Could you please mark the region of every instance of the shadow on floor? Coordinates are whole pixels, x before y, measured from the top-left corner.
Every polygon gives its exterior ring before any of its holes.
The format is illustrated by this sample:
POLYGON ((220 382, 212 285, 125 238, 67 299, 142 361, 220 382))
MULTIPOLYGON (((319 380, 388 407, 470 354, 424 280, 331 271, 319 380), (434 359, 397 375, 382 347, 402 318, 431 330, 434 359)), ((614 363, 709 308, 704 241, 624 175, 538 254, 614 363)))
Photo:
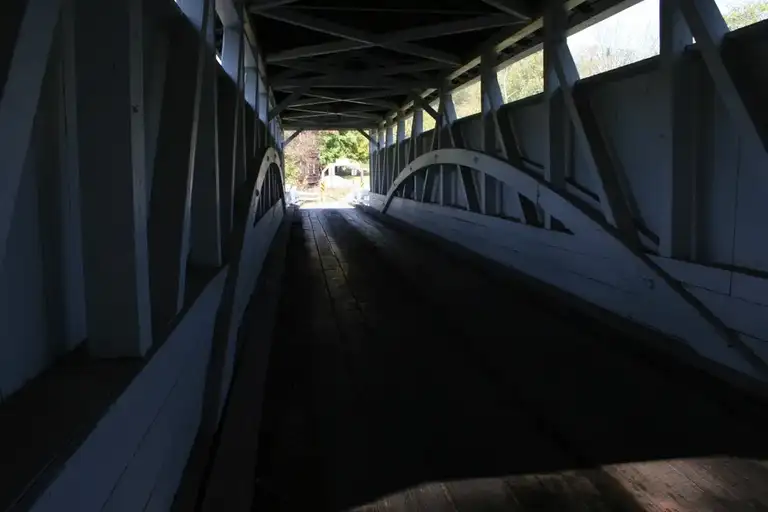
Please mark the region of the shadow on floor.
POLYGON ((259 454, 256 510, 344 510, 375 502, 375 510, 768 510, 768 469, 759 461, 766 458, 766 412, 713 379, 675 362, 643 358, 622 349, 622 336, 558 314, 526 290, 513 290, 354 210, 302 212, 292 226, 277 334, 270 362, 259 454))

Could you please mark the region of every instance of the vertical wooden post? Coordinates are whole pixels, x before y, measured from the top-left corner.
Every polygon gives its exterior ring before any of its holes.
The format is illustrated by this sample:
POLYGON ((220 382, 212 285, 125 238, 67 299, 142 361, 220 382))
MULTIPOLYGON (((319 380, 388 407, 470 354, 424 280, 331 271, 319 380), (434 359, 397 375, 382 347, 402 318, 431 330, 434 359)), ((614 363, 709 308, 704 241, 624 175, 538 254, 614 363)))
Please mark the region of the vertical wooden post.
POLYGON ((397 177, 404 167, 407 156, 406 155, 406 149, 404 144, 405 136, 405 120, 402 114, 398 113, 397 120, 397 130, 395 152, 396 152, 394 169, 393 167, 392 184, 397 178, 397 177))
MULTIPOLYGON (((423 109, 419 108, 414 108, 413 112, 412 129, 409 148, 409 163, 417 158, 420 154, 420 150, 419 146, 421 142, 421 138, 423 131, 423 109)), ((412 199, 415 200, 420 200, 420 194, 423 187, 424 175, 421 173, 416 173, 413 177, 412 188, 413 186, 412 199)))
POLYGON ((393 157, 395 156, 393 147, 394 141, 393 125, 391 123, 386 126, 385 156, 385 179, 382 191, 383 194, 387 194, 392 183, 393 179, 395 162, 393 157))
POLYGON ((686 70, 683 58, 685 47, 694 41, 683 16, 678 0, 660 0, 660 31, 662 68, 667 86, 668 123, 670 135, 664 148, 660 148, 666 155, 665 161, 670 162, 670 167, 664 175, 667 180, 661 190, 663 194, 660 206, 664 209, 664 214, 659 247, 660 254, 667 257, 689 259, 693 246, 693 223, 696 167, 696 128, 691 124, 696 116, 695 103, 689 100, 696 89, 689 87, 694 80, 701 80, 700 76, 694 75, 690 81, 685 76, 691 69, 686 70))
MULTIPOLYGON (((504 103, 498 80, 496 69, 497 54, 493 51, 488 51, 481 56, 481 89, 484 149, 487 153, 495 155, 500 154, 518 168, 523 168, 516 137, 510 122, 501 119, 499 112, 504 103)), ((495 215, 500 215, 504 213, 503 193, 504 185, 491 178, 481 175, 481 211, 486 214, 495 215)), ((523 222, 526 220, 520 202, 519 194, 514 193, 514 198, 510 203, 511 215, 523 222)))
POLYGON ((145 157, 142 3, 132 0, 116 0, 108 3, 97 0, 74 0, 74 7, 77 85, 77 106, 84 266, 89 350, 98 357, 142 356, 152 345, 146 210, 146 161, 145 157))
MULTIPOLYGON (((218 267, 222 263, 220 206, 218 138, 218 92, 217 64, 212 48, 214 34, 212 22, 207 24, 206 40, 210 46, 201 47, 203 65, 202 86, 199 107, 199 118, 194 173, 194 182, 191 214, 192 218, 190 256, 191 263, 206 267, 218 267)), ((208 20, 213 18, 213 3, 209 2, 207 8, 209 9, 208 20)))
MULTIPOLYGON (((13 26, 18 26, 16 39, 9 47, 1 48, 0 52, 8 52, 10 56, 0 61, 7 64, 7 69, 0 69, 0 92, 0 149, 2 153, 2 165, 0 169, 0 263, 4 258, 18 189, 31 138, 34 121, 55 29, 59 18, 60 0, 28 0, 25 7, 19 10, 18 18, 3 18, 0 27, 11 31, 13 26)), ((17 9, 11 9, 12 14, 17 9)))
MULTIPOLYGON (((574 95, 573 87, 580 77, 566 41, 567 15, 564 4, 559 0, 550 0, 546 10, 544 22, 545 36, 545 89, 549 95, 550 107, 550 155, 547 177, 556 188, 563 188, 565 184, 566 154, 565 134, 563 124, 565 118, 560 109, 564 108, 573 126, 576 139, 583 149, 589 167, 600 182, 598 194, 602 211, 607 221, 616 227, 626 242, 634 247, 640 246, 633 216, 615 166, 611 158, 607 141, 601 132, 587 97, 574 95)), ((550 218, 547 227, 552 227, 550 218)))
MULTIPOLYGON (((175 19, 170 22, 171 43, 156 157, 150 207, 149 234, 150 266, 150 280, 152 296, 153 326, 156 332, 164 332, 182 307, 185 298, 187 266, 190 248, 191 210, 195 168, 204 67, 208 44, 204 38, 198 36, 184 19, 175 19)), ((210 19, 208 7, 203 12, 203 32, 210 19)), ((212 0, 205 0, 206 6, 212 0)))

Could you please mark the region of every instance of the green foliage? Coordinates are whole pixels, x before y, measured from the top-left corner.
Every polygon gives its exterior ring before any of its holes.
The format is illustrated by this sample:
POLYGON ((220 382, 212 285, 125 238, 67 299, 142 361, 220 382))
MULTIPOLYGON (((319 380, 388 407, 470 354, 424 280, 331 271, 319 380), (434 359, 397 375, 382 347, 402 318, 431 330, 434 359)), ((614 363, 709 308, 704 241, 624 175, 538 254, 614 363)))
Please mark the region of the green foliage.
MULTIPOLYGON (((624 66, 651 56, 652 55, 644 55, 631 50, 620 48, 602 47, 592 48, 590 52, 580 56, 576 63, 579 74, 581 78, 592 76, 624 66)), ((657 50, 654 54, 658 54, 657 50)))
MULTIPOLYGON (((311 131, 304 131, 297 136, 285 147, 285 167, 286 183, 299 187, 303 185, 309 175, 319 170, 320 166, 318 155, 318 146, 319 144, 317 132, 311 131)), ((286 134, 286 138, 290 135, 286 134)))
POLYGON ((344 132, 323 132, 320 137, 319 153, 320 163, 324 166, 341 158, 347 158, 353 161, 363 164, 368 163, 368 140, 359 133, 355 131, 348 131, 344 132))
POLYGON ((297 157, 286 152, 285 159, 285 179, 287 184, 298 186, 301 180, 301 170, 299 161, 297 157))
POLYGON ((516 101, 543 92, 543 51, 538 51, 500 70, 497 75, 503 99, 505 103, 516 101))
POLYGON ((457 119, 469 116, 481 112, 481 85, 480 81, 476 81, 476 82, 453 93, 453 98, 457 119))
POLYGON ((768 0, 763 0, 737 7, 724 15, 725 20, 730 30, 734 30, 764 20, 768 19, 768 0))

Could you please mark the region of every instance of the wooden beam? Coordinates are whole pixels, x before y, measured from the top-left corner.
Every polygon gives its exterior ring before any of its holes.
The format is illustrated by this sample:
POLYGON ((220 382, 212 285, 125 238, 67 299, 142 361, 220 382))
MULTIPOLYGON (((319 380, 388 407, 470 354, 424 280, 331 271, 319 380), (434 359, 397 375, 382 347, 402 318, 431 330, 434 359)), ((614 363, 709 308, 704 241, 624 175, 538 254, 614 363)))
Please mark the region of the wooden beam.
MULTIPOLYGON (((168 67, 155 162, 155 167, 149 211, 150 215, 149 223, 150 279, 155 332, 165 332, 182 307, 186 291, 187 265, 189 261, 192 193, 194 180, 195 156, 198 134, 203 72, 207 45, 204 38, 197 37, 197 31, 183 19, 173 19, 169 25, 171 44, 168 61, 168 67), (190 45, 196 49, 190 52, 190 45)), ((206 19, 203 26, 211 20, 206 19)))
POLYGON ((284 141, 283 147, 287 146, 292 141, 303 132, 306 130, 304 128, 300 128, 296 130, 284 141))
MULTIPOLYGON (((266 17, 305 28, 329 34, 341 38, 348 39, 352 42, 345 44, 351 49, 358 49, 373 46, 379 46, 394 51, 450 64, 455 64, 459 61, 457 57, 432 49, 401 41, 394 37, 381 36, 370 34, 360 30, 343 26, 330 21, 305 15, 297 11, 288 9, 280 9, 276 10, 256 13, 266 17)), ((284 57, 289 52, 294 52, 292 58, 315 56, 320 54, 333 53, 346 50, 333 49, 335 43, 316 46, 314 51, 309 52, 305 49, 293 50, 282 52, 284 57), (327 48, 318 53, 317 48, 327 48)), ((268 58, 268 62, 275 62, 276 60, 268 58)))
POLYGON ((405 166, 406 158, 406 148, 404 147, 405 135, 405 119, 401 114, 397 120, 397 129, 395 149, 395 165, 393 169, 393 183, 405 166))
MULTIPOLYGON (((459 131, 454 129, 454 123, 456 119, 456 113, 452 98, 447 81, 440 90, 439 98, 439 109, 435 129, 433 133, 432 150, 447 148, 462 148, 464 144, 459 131)), ((433 189, 436 181, 439 185, 439 203, 443 205, 447 204, 450 193, 446 177, 446 167, 439 164, 439 170, 427 169, 423 188, 421 192, 422 202, 433 189)), ((472 175, 472 169, 458 166, 455 171, 458 173, 467 204, 470 211, 480 212, 478 195, 472 175)))
POLYGON ((369 143, 374 144, 375 141, 374 141, 373 137, 366 133, 365 130, 361 129, 357 129, 356 131, 362 135, 367 139, 368 139, 369 143))
POLYGON ((662 71, 667 85, 668 129, 671 134, 662 150, 671 165, 663 174, 666 178, 664 186, 660 187, 664 195, 660 205, 664 212, 659 248, 660 256, 690 260, 692 248, 694 182, 696 159, 696 149, 695 130, 690 123, 696 117, 695 104, 690 98, 699 94, 698 90, 704 85, 700 76, 695 75, 688 80, 685 75, 691 72, 690 66, 686 66, 683 57, 686 46, 692 44, 693 38, 680 9, 680 0, 660 0, 660 32, 662 71), (688 88, 695 81, 696 87, 688 88))
POLYGON ((524 21, 529 21, 531 18, 530 14, 524 12, 526 9, 520 9, 519 4, 510 0, 480 0, 485 3, 505 13, 518 18, 524 21))
MULTIPOLYGON (((201 51, 203 69, 201 79, 201 88, 199 102, 199 117, 196 146, 194 154, 194 182, 191 206, 190 262, 204 268, 218 268, 222 262, 222 238, 221 233, 220 182, 218 154, 218 64, 211 52, 201 51)), ((209 1, 207 6, 210 10, 208 20, 213 18, 213 3, 209 1)), ((213 23, 208 23, 210 30, 213 23)))
MULTIPOLYGON (((455 124, 457 117, 452 95, 446 83, 442 89, 444 97, 445 108, 444 115, 445 127, 440 136, 446 138, 447 147, 464 149, 466 145, 459 127, 455 124)), ((457 166, 457 171, 459 175, 462 190, 464 194, 468 209, 474 212, 480 212, 479 195, 473 176, 473 168, 462 166, 457 166)), ((445 180, 445 173, 441 171, 441 180, 445 180)), ((445 167, 441 165, 441 170, 445 167)))
POLYGON ((434 110, 429 103, 424 100, 419 93, 414 93, 412 96, 414 103, 421 109, 426 112, 437 122, 439 118, 439 113, 434 110))
POLYGON ((351 112, 339 113, 320 112, 316 113, 309 113, 293 114, 284 118, 283 121, 290 122, 297 121, 302 119, 321 118, 330 118, 326 120, 338 119, 342 117, 346 118, 361 119, 367 120, 374 123, 380 121, 380 117, 375 115, 363 113, 349 113, 351 112))
POLYGON ((411 89, 415 87, 427 86, 431 83, 412 79, 401 79, 371 74, 346 72, 336 75, 331 74, 323 76, 308 78, 296 78, 284 80, 276 80, 270 83, 274 90, 286 90, 301 87, 309 81, 312 81, 313 85, 317 87, 342 88, 400 89, 407 88, 411 89))
POLYGON ((389 101, 372 98, 366 98, 367 94, 356 93, 350 96, 344 96, 325 90, 311 90, 305 94, 309 99, 296 101, 293 106, 300 106, 327 103, 349 103, 373 106, 385 109, 396 107, 395 103, 389 101))
POLYGON ((238 104, 236 86, 226 76, 219 79, 217 108, 218 120, 218 143, 220 183, 219 189, 222 208, 221 219, 222 240, 229 236, 232 228, 234 183, 235 179, 235 164, 233 148, 236 130, 236 109, 238 104))
MULTIPOLYGON (((233 142, 234 180, 234 185, 235 191, 246 180, 247 152, 245 143, 246 141, 246 121, 245 116, 246 104, 244 91, 247 76, 246 57, 250 48, 248 44, 242 44, 238 53, 238 73, 235 81, 236 85, 236 91, 237 103, 235 111, 235 129, 233 142)), ((245 21, 242 27, 245 28, 245 21)))
MULTIPOLYGON (((421 142, 421 136, 423 132, 423 109, 418 108, 413 111, 412 128, 409 145, 409 153, 408 164, 416 159, 420 154, 419 146, 421 142)), ((414 175, 413 181, 411 185, 412 189, 411 196, 412 200, 421 200, 421 192, 423 189, 424 173, 419 173, 414 175)))
POLYGON ((369 139, 369 186, 370 190, 376 192, 373 190, 373 186, 375 179, 377 171, 376 166, 376 148, 377 150, 376 130, 370 130, 369 139))
MULTIPOLYGON (((487 39, 485 42, 478 46, 475 56, 465 61, 458 67, 449 73, 444 79, 450 81, 455 80, 480 65, 481 59, 481 55, 485 52, 491 50, 498 53, 509 48, 517 43, 541 30, 543 26, 543 16, 531 20, 531 22, 520 27, 513 27, 502 29, 487 39)), ((564 3, 564 7, 567 11, 571 11, 580 5, 585 3, 588 0, 568 0, 564 3)), ((406 110, 412 107, 412 103, 406 101, 406 104, 398 108, 401 110, 406 110)), ((422 97, 433 93, 434 89, 429 89, 422 92, 422 97)), ((517 55, 506 61, 516 59, 517 55)))
MULTIPOLYGON (((441 148, 441 134, 445 125, 445 112, 444 93, 441 88, 438 92, 438 106, 437 117, 435 117, 435 127, 432 132, 432 139, 430 143, 430 149, 434 151, 441 148)), ((421 202, 430 202, 435 185, 443 180, 438 180, 442 174, 442 166, 429 167, 425 170, 423 187, 421 191, 421 202)), ((438 203, 442 204, 443 200, 443 195, 441 189, 438 193, 438 203)), ((419 100, 415 100, 417 105, 423 106, 424 100, 418 95, 423 103, 419 104, 419 100)))
MULTIPOLYGON (((340 111, 334 108, 331 108, 324 104, 319 105, 297 106, 295 104, 287 109, 292 112, 323 113, 341 115, 348 113, 368 113, 380 110, 382 108, 368 105, 356 105, 342 111, 340 111)), ((381 119, 381 116, 376 116, 380 119, 381 119)))
POLYGON ((142 2, 119 0, 107 3, 99 0, 74 0, 70 15, 74 26, 77 84, 76 91, 79 150, 82 233, 88 348, 97 357, 142 357, 152 346, 149 264, 146 205, 146 158, 144 152, 144 86, 142 58, 144 44, 142 2))
POLYGON ((18 19, 4 21, 7 25, 18 24, 16 38, 0 51, 8 54, 6 58, 1 58, 0 62, 7 63, 7 68, 0 71, 0 76, 4 77, 5 83, 0 85, 0 148, 2 152, 2 168, 0 172, 0 264, 4 258, 16 202, 17 193, 27 155, 49 55, 60 11, 60 0, 29 0, 22 9, 11 8, 11 14, 19 12, 18 19))
MULTIPOLYGON (((303 72, 310 72, 325 75, 338 75, 350 72, 338 66, 344 61, 344 55, 337 55, 332 58, 326 59, 320 63, 314 61, 300 60, 281 61, 275 64, 288 68, 286 71, 272 75, 272 82, 295 78, 303 72)), ((386 77, 399 74, 407 74, 446 69, 447 65, 443 63, 432 61, 403 64, 394 64, 384 67, 371 68, 361 71, 365 76, 376 77, 386 77)))
MULTIPOLYGON (((483 121, 483 139, 485 152, 494 155, 499 153, 518 168, 523 169, 516 136, 508 119, 500 119, 499 111, 504 103, 496 71, 497 55, 493 52, 488 52, 482 56, 481 67, 481 113, 483 121)), ((499 215, 504 213, 503 185, 494 179, 482 174, 481 178, 480 195, 481 211, 486 214, 499 215)), ((510 206, 512 217, 517 218, 522 222, 526 222, 519 196, 515 190, 510 206)))
POLYGON ((290 94, 279 104, 269 111, 268 116, 268 121, 270 121, 276 117, 287 108, 291 106, 293 102, 297 100, 307 92, 305 91, 310 90, 311 84, 305 80, 304 85, 294 91, 290 94))
POLYGON ((290 130, 304 129, 307 130, 336 130, 343 131, 361 129, 367 129, 370 125, 370 123, 366 123, 362 121, 357 123, 343 123, 345 124, 326 122, 328 123, 316 122, 298 122, 292 123, 285 122, 283 129, 290 130))
MULTIPOLYGON (((355 31, 353 41, 344 41, 299 47, 270 55, 266 58, 268 63, 280 63, 296 59, 349 51, 375 46, 381 46, 395 44, 404 44, 408 42, 450 35, 460 33, 510 25, 515 22, 505 15, 491 15, 481 17, 443 23, 398 31, 387 34, 367 34, 355 31)), ((444 54, 437 54, 432 50, 432 60, 453 66, 460 64, 455 57, 444 54)), ((328 32, 341 37, 338 26, 324 25, 328 32)), ((431 58, 422 54, 418 54, 423 58, 431 58)))
POLYGON ((722 59, 721 54, 722 40, 729 31, 726 23, 717 5, 714 0, 680 0, 680 8, 687 24, 701 51, 702 57, 712 77, 716 89, 734 122, 736 128, 744 139, 758 146, 762 146, 764 151, 768 152, 768 133, 763 132, 747 108, 742 97, 722 59))
MULTIPOLYGON (((567 23, 566 12, 560 0, 551 0, 547 9, 545 25, 546 34, 545 45, 545 80, 556 81, 568 116, 573 126, 576 138, 584 149, 584 155, 589 167, 599 179, 600 185, 598 192, 603 213, 610 224, 616 226, 629 243, 639 247, 639 241, 636 228, 610 157, 606 142, 598 127, 588 99, 584 97, 576 98, 573 93, 573 86, 579 78, 576 66, 565 39, 567 23)), ((550 161, 550 167, 557 164, 557 172, 564 176, 562 156, 552 154, 555 162, 550 161)), ((551 129, 560 130, 559 125, 551 129)), ((553 142, 557 141, 556 133, 553 142)))
POLYGON ((248 3, 248 8, 249 12, 256 13, 260 13, 269 9, 272 9, 296 3, 299 0, 250 0, 248 3))

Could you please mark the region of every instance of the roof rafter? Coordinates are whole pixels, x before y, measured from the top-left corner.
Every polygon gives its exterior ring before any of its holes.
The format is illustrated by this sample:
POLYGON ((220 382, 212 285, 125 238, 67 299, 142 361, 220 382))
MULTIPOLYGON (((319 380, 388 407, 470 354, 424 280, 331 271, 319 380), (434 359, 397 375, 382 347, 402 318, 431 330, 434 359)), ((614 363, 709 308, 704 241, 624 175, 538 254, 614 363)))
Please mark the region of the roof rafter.
MULTIPOLYGON (((343 52, 378 46, 397 51, 405 44, 414 47, 408 42, 510 25, 518 22, 506 14, 497 14, 402 30, 384 34, 368 34, 364 32, 339 26, 333 23, 309 17, 290 9, 280 9, 260 14, 264 16, 338 36, 350 40, 300 47, 280 52, 267 56, 267 62, 273 63, 333 53, 343 52)), ((453 65, 458 65, 456 57, 443 55, 433 59, 436 50, 427 49, 433 54, 432 58, 420 53, 403 52, 453 65)))
POLYGON ((328 117, 337 118, 344 117, 349 118, 370 120, 376 122, 381 121, 382 117, 373 114, 361 112, 317 112, 313 113, 305 112, 299 112, 288 116, 287 114, 283 121, 288 122, 295 120, 310 118, 328 117))
MULTIPOLYGON (((458 57, 436 50, 416 45, 400 40, 373 35, 358 29, 346 27, 326 20, 305 15, 298 11, 289 9, 276 9, 256 13, 262 16, 309 29, 325 33, 349 40, 350 49, 366 48, 372 46, 379 46, 394 51, 450 64, 455 65, 460 61, 458 57)), ((318 55, 317 52, 310 56, 318 55)), ((336 53, 326 51, 325 53, 336 53)))
POLYGON ((531 14, 526 12, 526 9, 521 9, 519 3, 511 0, 480 0, 483 2, 505 13, 516 17, 527 22, 531 19, 531 14))
MULTIPOLYGON (((454 80, 476 67, 480 64, 480 55, 490 51, 500 52, 512 46, 522 39, 535 33, 543 27, 543 17, 538 17, 523 27, 507 27, 498 31, 481 44, 474 53, 476 56, 468 60, 460 67, 449 73, 446 79, 450 81, 454 80)), ((398 108, 387 114, 387 118, 393 117, 398 111, 403 113, 414 106, 414 101, 410 98, 405 104, 398 108)), ((567 11, 573 10, 580 5, 586 3, 588 0, 566 0, 564 7, 567 11)), ((421 98, 425 98, 434 92, 436 88, 427 88, 420 94, 421 98)))
MULTIPOLYGON (((311 72, 325 75, 343 73, 349 73, 353 71, 333 66, 332 62, 337 64, 344 61, 338 59, 328 59, 326 64, 320 64, 301 60, 281 62, 277 64, 289 68, 289 69, 283 72, 276 74, 272 77, 273 81, 278 81, 291 78, 294 78, 303 72, 311 72)), ((408 74, 426 71, 432 71, 446 69, 445 65, 431 61, 395 65, 379 68, 377 67, 363 71, 367 74, 385 77, 400 74, 408 74)))
POLYGON ((325 91, 311 91, 305 94, 309 99, 297 101, 294 105, 298 106, 302 105, 308 105, 324 103, 334 103, 338 102, 377 106, 381 108, 388 109, 397 108, 396 104, 392 102, 369 97, 365 95, 342 96, 337 94, 325 91))
POLYGON ((285 80, 275 80, 271 82, 273 89, 278 90, 283 90, 302 87, 311 80, 313 86, 322 87, 345 88, 369 88, 382 89, 423 87, 429 85, 430 81, 426 80, 411 79, 411 80, 391 78, 377 74, 365 74, 346 72, 335 74, 331 74, 324 76, 308 78, 296 78, 285 80))
POLYGON ((304 81, 304 85, 294 91, 287 97, 271 110, 269 111, 268 115, 268 119, 271 120, 278 115, 284 110, 289 107, 292 103, 299 99, 303 94, 309 90, 311 84, 307 81, 304 81))
MULTIPOLYGON (((287 108, 292 112, 321 113, 339 113, 339 110, 330 107, 313 105, 307 106, 294 106, 287 108)), ((362 113, 382 110, 382 108, 371 106, 362 105, 351 109, 345 109, 344 112, 362 113)))
POLYGON ((359 129, 363 129, 363 130, 375 128, 375 123, 363 120, 356 120, 358 121, 346 122, 340 122, 306 121, 294 123, 289 122, 284 124, 284 129, 288 130, 292 130, 301 128, 307 130, 328 130, 351 131, 359 129))
POLYGON ((250 12, 259 12, 270 9, 281 7, 292 4, 297 2, 299 0, 250 0, 249 7, 248 7, 250 12))

